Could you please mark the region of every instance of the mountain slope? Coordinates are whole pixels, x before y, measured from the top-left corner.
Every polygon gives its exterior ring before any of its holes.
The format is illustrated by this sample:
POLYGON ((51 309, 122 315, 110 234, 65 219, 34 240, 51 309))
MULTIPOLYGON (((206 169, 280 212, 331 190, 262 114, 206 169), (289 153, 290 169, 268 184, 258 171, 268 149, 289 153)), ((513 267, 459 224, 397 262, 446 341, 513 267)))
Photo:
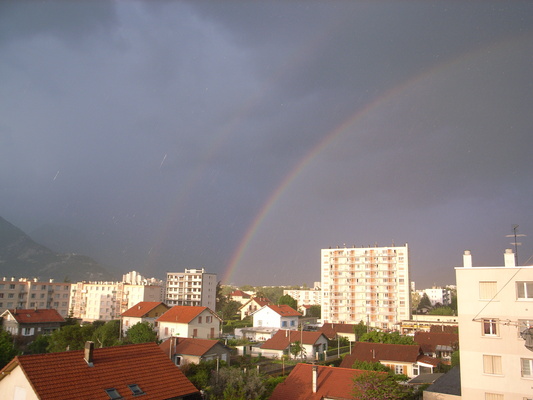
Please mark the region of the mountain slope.
POLYGON ((6 277, 19 277, 47 279, 52 278, 61 281, 67 279, 71 281, 88 280, 112 280, 116 278, 94 260, 89 257, 82 255, 57 253, 35 242, 21 230, 1 217, 0 218, 0 274, 6 277))

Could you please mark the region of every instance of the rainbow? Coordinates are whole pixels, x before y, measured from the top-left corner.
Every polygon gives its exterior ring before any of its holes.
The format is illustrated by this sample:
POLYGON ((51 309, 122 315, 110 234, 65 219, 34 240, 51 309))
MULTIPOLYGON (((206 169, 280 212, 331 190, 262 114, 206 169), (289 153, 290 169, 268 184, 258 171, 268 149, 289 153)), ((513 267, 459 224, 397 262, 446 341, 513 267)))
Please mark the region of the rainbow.
MULTIPOLYGON (((422 83, 429 77, 446 70, 463 62, 469 61, 481 55, 499 50, 518 38, 512 37, 482 47, 470 52, 464 53, 443 63, 437 64, 399 84, 381 95, 372 100, 363 107, 359 109, 326 135, 318 144, 307 153, 285 177, 264 203, 259 212, 255 217, 236 248, 221 279, 222 283, 229 284, 233 275, 237 269, 247 248, 264 220, 285 191, 307 166, 326 148, 351 127, 371 111, 375 109, 398 96, 409 88, 417 84, 422 83)), ((530 33, 523 34, 519 39, 530 40, 530 33)))

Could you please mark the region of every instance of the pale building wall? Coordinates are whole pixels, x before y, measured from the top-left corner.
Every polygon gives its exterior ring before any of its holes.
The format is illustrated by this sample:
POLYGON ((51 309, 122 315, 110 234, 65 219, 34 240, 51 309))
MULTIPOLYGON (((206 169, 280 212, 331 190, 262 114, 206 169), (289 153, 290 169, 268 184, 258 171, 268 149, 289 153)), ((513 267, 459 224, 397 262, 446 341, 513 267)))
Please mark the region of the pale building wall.
POLYGON ((38 400, 39 398, 34 391, 31 385, 28 381, 20 366, 17 366, 11 373, 4 375, 0 381, 0 391, 2 399, 25 400, 38 400))
POLYGON ((472 267, 471 254, 465 254, 464 267, 456 267, 456 275, 458 299, 461 382, 462 398, 472 400, 485 400, 487 393, 502 395, 505 400, 523 400, 533 397, 533 376, 522 377, 521 359, 533 359, 533 352, 525 348, 525 340, 519 336, 519 320, 533 320, 533 297, 526 299, 518 299, 517 282, 529 281, 533 283, 533 267, 515 267, 514 263, 505 267, 472 267), (497 364, 491 372, 485 356, 492 356, 495 363, 501 362, 501 368, 497 364))
POLYGON ((305 305, 321 305, 322 292, 321 289, 306 289, 302 290, 283 290, 284 295, 288 295, 295 299, 299 308, 305 305))
POLYGON ((298 330, 298 317, 283 317, 269 307, 266 306, 261 309, 257 311, 253 314, 253 327, 265 327, 280 328, 291 330, 298 330), (283 322, 285 322, 287 326, 283 326, 283 322))
POLYGON ((383 329, 399 329, 400 321, 410 319, 410 304, 409 253, 407 245, 396 247, 351 248, 321 249, 322 323, 350 323, 357 324, 362 320, 369 325, 383 329))
POLYGON ((217 274, 207 273, 203 269, 187 269, 183 272, 168 272, 167 275, 165 295, 165 301, 167 305, 203 306, 215 310, 216 308, 216 296, 217 274))

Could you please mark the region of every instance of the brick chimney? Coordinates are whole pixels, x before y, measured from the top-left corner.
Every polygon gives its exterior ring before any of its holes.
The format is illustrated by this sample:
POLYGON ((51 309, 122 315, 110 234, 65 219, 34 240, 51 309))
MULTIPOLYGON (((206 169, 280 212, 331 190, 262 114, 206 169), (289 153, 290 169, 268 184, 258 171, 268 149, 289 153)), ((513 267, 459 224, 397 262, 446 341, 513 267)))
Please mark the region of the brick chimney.
POLYGON ((94 342, 90 341, 86 341, 85 345, 84 354, 84 358, 87 363, 90 367, 93 367, 93 358, 94 346, 94 342))

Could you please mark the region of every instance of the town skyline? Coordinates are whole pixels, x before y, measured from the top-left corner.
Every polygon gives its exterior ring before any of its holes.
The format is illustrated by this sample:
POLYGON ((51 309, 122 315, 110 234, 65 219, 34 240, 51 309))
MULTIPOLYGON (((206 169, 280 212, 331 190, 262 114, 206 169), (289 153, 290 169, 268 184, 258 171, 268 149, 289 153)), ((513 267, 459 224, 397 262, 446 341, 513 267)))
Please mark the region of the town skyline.
POLYGON ((477 265, 501 265, 503 251, 511 246, 514 224, 525 236, 519 249, 519 264, 531 263, 533 219, 529 204, 533 194, 533 164, 530 157, 533 95, 533 22, 524 16, 533 14, 531 2, 314 2, 262 3, 238 1, 122 2, 3 1, 0 5, 0 48, 5 56, 0 61, 0 215, 38 242, 58 252, 81 253, 115 269, 162 277, 168 271, 205 267, 227 284, 276 285, 320 281, 320 250, 332 246, 409 244, 411 279, 422 287, 453 282, 464 250, 470 250, 477 265))

